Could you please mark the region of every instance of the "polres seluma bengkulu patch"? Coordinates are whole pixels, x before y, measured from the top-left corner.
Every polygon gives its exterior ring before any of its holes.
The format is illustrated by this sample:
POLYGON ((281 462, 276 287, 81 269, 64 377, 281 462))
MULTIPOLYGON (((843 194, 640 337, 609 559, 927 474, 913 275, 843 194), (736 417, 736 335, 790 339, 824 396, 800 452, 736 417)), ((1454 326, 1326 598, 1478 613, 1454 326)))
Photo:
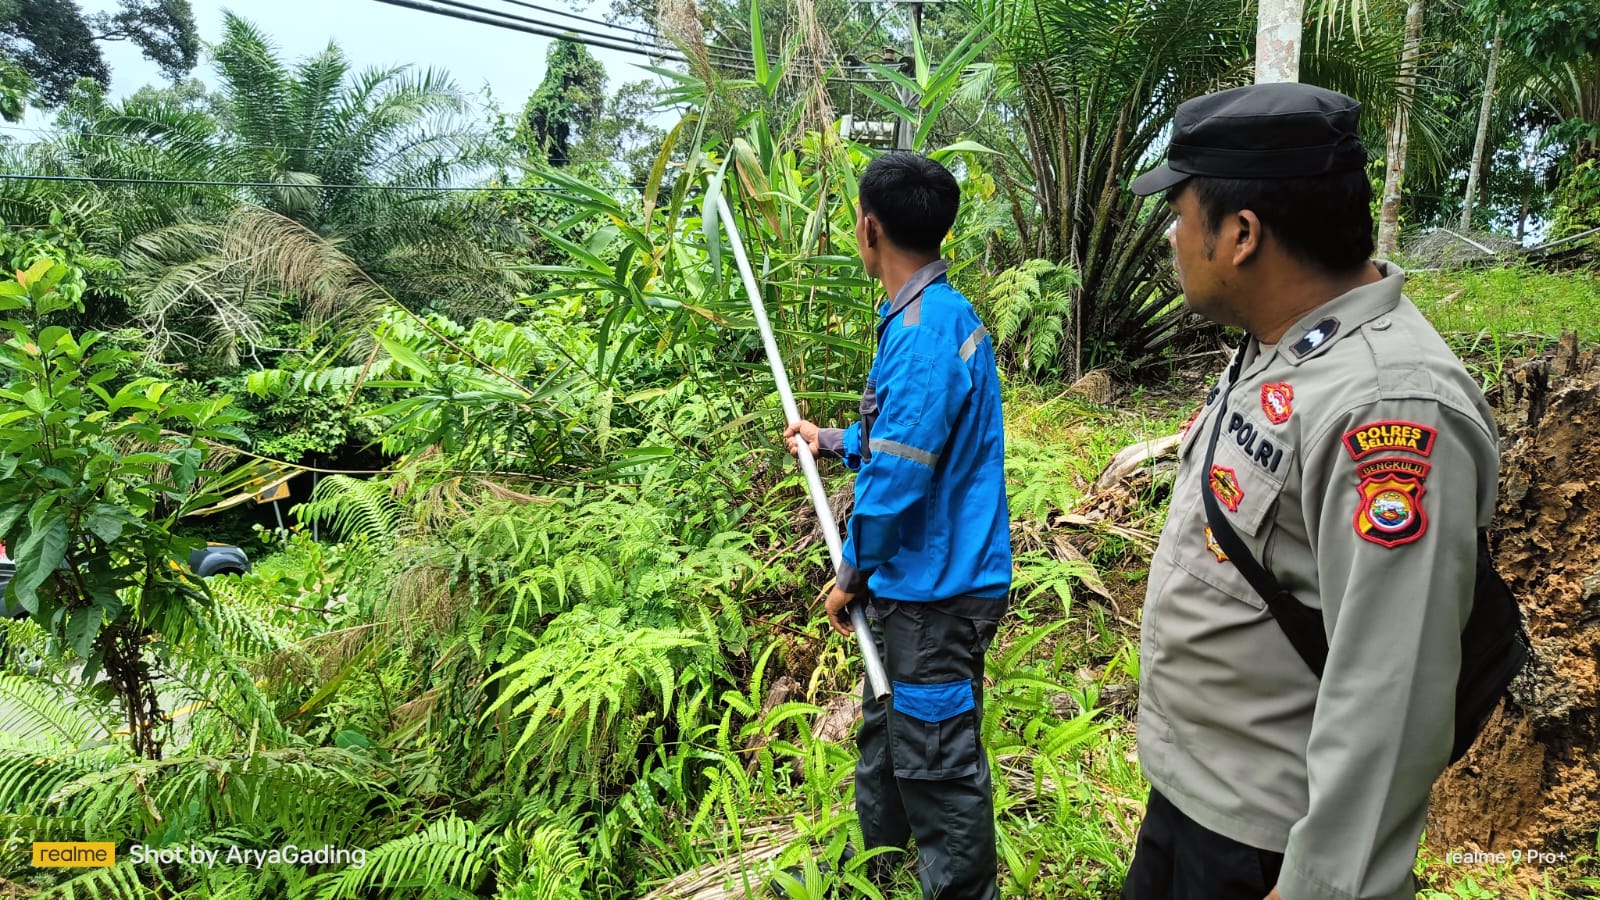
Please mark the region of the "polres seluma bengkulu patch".
POLYGON ((1430 454, 1437 435, 1436 429, 1417 423, 1401 420, 1385 420, 1362 425, 1344 434, 1343 441, 1353 460, 1359 460, 1374 453, 1385 451, 1404 451, 1426 457, 1430 454))

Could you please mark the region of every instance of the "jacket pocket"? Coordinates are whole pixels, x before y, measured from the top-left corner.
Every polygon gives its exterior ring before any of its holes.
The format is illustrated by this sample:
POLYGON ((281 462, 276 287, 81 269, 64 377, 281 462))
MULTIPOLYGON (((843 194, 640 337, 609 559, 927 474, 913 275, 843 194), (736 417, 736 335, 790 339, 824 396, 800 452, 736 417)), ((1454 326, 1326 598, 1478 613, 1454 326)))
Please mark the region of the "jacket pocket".
POLYGON ((962 680, 935 684, 893 683, 890 719, 890 751, 896 777, 914 780, 946 780, 972 776, 977 772, 980 759, 977 729, 978 718, 972 681, 962 680))

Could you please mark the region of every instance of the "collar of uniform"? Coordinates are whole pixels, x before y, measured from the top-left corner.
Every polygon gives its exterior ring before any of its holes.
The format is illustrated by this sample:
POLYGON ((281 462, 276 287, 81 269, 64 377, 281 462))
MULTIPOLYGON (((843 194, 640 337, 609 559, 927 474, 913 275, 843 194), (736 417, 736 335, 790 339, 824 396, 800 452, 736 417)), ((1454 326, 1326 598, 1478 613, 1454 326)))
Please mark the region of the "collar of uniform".
POLYGON ((1287 331, 1277 343, 1278 355, 1296 367, 1321 355, 1339 341, 1358 330, 1366 323, 1393 310, 1401 298, 1405 274, 1398 266, 1386 261, 1374 261, 1382 277, 1380 281, 1358 287, 1339 296, 1310 312, 1287 331), (1333 332, 1302 354, 1295 349, 1311 331, 1324 326, 1331 319, 1334 323, 1333 332))
POLYGON ((884 312, 883 318, 888 319, 899 313, 934 282, 947 275, 948 265, 945 260, 939 259, 920 268, 910 276, 884 312))

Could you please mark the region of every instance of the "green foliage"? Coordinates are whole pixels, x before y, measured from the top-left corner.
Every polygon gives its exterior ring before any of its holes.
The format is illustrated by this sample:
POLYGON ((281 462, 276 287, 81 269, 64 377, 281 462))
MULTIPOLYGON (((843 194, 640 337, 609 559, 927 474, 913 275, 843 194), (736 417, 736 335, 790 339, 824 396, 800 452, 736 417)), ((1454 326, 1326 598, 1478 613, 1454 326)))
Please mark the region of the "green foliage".
POLYGON ((483 712, 489 717, 505 706, 512 717, 525 720, 511 756, 542 770, 545 777, 575 772, 590 761, 631 756, 636 748, 619 742, 613 730, 626 723, 622 738, 636 739, 651 723, 639 714, 649 688, 659 689, 659 701, 648 704, 665 719, 683 682, 694 683, 695 672, 685 670, 674 652, 698 646, 696 635, 674 629, 624 628, 621 610, 613 608, 596 613, 581 607, 553 619, 537 639, 525 632, 517 636, 525 643, 506 666, 497 670, 492 679, 506 678, 498 699, 483 712))
POLYGON ((143 644, 158 630, 170 640, 209 640, 204 587, 172 561, 184 558, 191 544, 174 533, 178 519, 217 500, 229 479, 208 461, 212 445, 240 440, 226 396, 191 402, 170 399, 171 385, 149 378, 122 379, 119 371, 132 354, 99 345, 102 335, 90 331, 77 338, 68 328, 50 323, 60 313, 77 307, 86 285, 83 272, 60 254, 37 248, 39 257, 0 286, 0 310, 12 314, 3 326, 9 334, 0 350, 9 374, 0 395, 5 477, 0 492, 0 541, 12 548, 17 572, 7 587, 8 598, 46 626, 62 646, 86 662, 84 678, 91 681, 103 668, 120 694, 140 752, 154 757, 161 741, 153 731, 160 715, 143 644))
POLYGON ((1045 260, 1035 259, 1000 273, 989 282, 989 299, 982 312, 1007 368, 1037 379, 1059 377, 1063 374, 1058 357, 1065 341, 1072 307, 1068 289, 1076 283, 1073 273, 1045 260))
POLYGON ((40 97, 47 106, 60 106, 79 79, 91 79, 104 89, 111 76, 97 42, 131 40, 172 79, 192 70, 199 57, 200 42, 189 0, 121 0, 118 10, 85 14, 73 0, 13 0, 0 6, 0 52, 17 57, 30 76, 38 82, 40 97))
MULTIPOLYGON (((1005 368, 1008 470, 1017 566, 1012 608, 989 659, 983 728, 996 788, 1005 896, 1108 896, 1117 890, 1144 793, 1130 725, 1140 664, 1129 618, 1170 485, 1159 465, 1146 487, 1083 504, 1102 465, 1128 442, 1170 434, 1197 399, 1135 388, 1136 416, 1060 393, 1055 383, 1091 363, 1155 355, 1177 318, 1158 259, 1163 213, 1121 192, 1185 91, 1229 80, 1243 62, 1223 6, 1097 7, 1040 3, 930 13, 906 67, 864 67, 883 83, 869 92, 812 78, 803 8, 707 9, 706 22, 751 48, 754 72, 662 72, 668 99, 690 110, 619 185, 621 126, 599 115, 597 82, 548 82, 539 110, 568 117, 570 165, 499 179, 526 188, 468 199, 319 190, 318 184, 471 178, 480 162, 509 169, 513 129, 502 124, 494 148, 458 120, 466 100, 438 73, 352 72, 337 50, 287 64, 263 34, 233 18, 219 48, 221 95, 185 87, 112 104, 86 94, 63 114, 72 137, 12 158, 51 171, 284 182, 289 188, 38 192, 0 185, 0 207, 26 226, 5 247, 27 305, 54 307, 41 323, 16 312, 8 368, 0 492, 35 490, 0 521, 35 557, 14 582, 45 614, 0 627, 0 877, 61 896, 198 896, 243 900, 442 896, 548 900, 683 895, 696 880, 758 893, 780 866, 805 866, 807 895, 919 896, 909 868, 884 892, 866 883, 863 858, 822 873, 862 837, 850 804, 849 698, 860 670, 850 645, 827 637, 815 601, 829 570, 798 476, 776 442, 781 419, 726 232, 740 231, 808 415, 835 422, 849 414, 871 359, 878 291, 853 258, 854 180, 874 151, 838 139, 830 105, 855 101, 914 121, 914 139, 958 173, 965 203, 948 247, 957 283, 979 302, 1005 368), (231 427, 266 456, 365 452, 372 476, 326 475, 248 575, 199 583, 174 569, 176 515, 223 491, 209 443, 231 427), (66 647, 76 569, 47 562, 100 550, 130 574, 114 593, 138 651, 116 642, 117 663, 142 659, 154 732, 130 723, 119 685, 87 677, 66 647), (31 871, 15 848, 40 837, 215 848, 362 848, 364 862, 31 871), (150 338, 128 341, 86 326, 136 321, 150 338), (64 491, 35 527, 30 512, 46 488, 64 491), (133 509, 115 538, 99 504, 133 509), (160 360, 183 362, 186 384, 157 373, 160 360), (212 435, 183 417, 210 409, 212 435), (1025 137, 982 132, 998 119, 1025 137), (165 737, 156 760, 143 736, 165 737)), ((1470 301, 1477 328, 1589 319, 1588 282, 1482 272, 1495 316, 1442 275, 1413 282, 1432 315, 1470 301)), ((849 478, 831 483, 843 512, 849 478)))
POLYGON ((33 82, 24 69, 9 58, 0 56, 0 119, 9 122, 21 121, 25 111, 27 98, 33 88, 33 82))
POLYGON ((348 869, 329 879, 329 885, 318 892, 318 900, 342 900, 346 898, 370 896, 372 891, 385 889, 396 890, 426 883, 431 890, 449 896, 471 897, 487 876, 494 841, 472 822, 451 816, 429 824, 417 834, 395 839, 372 849, 363 867, 348 869))
MULTIPOLYGON (((1584 159, 1574 165, 1564 178, 1555 196, 1555 210, 1550 229, 1551 238, 1578 236, 1600 227, 1600 153, 1584 159)), ((1579 140, 1594 148, 1600 148, 1600 123, 1591 123, 1579 140)), ((1575 133, 1578 129, 1568 129, 1575 133)))
POLYGON ((1242 67, 1245 35, 1253 32, 1232 3, 1094 3, 1071 0, 1030 0, 994 4, 1003 69, 997 86, 1020 110, 1022 143, 1007 148, 1015 162, 1005 168, 1017 232, 1011 258, 1042 258, 1068 266, 1077 274, 1063 364, 1074 378, 1103 363, 1146 361, 1175 338, 1184 317, 1167 261, 1164 233, 1169 216, 1158 198, 1136 198, 1124 186, 1155 157, 1177 104, 1236 76, 1242 67))
POLYGON ((1506 16, 1506 39, 1521 55, 1541 63, 1571 62, 1600 55, 1600 24, 1595 17, 1592 5, 1584 0, 1475 0, 1474 4, 1485 13, 1502 14, 1506 16))

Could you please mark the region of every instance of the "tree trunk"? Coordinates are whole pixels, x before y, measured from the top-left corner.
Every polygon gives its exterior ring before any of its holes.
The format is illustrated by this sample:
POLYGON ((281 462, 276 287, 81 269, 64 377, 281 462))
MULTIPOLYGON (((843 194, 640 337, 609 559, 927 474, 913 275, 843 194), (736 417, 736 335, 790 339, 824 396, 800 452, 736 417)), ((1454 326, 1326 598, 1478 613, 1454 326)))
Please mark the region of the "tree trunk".
POLYGON ((1472 226, 1472 214, 1482 178, 1485 151, 1503 42, 1502 34, 1505 18, 1503 14, 1496 19, 1491 52, 1466 190, 1464 195, 1459 230, 1464 234, 1469 233, 1472 226))
POLYGON ((1410 0, 1407 10, 1404 43, 1398 77, 1396 111, 1389 131, 1385 182, 1383 190, 1377 241, 1377 256, 1390 259, 1398 248, 1399 241, 1401 196, 1409 129, 1409 118, 1415 91, 1423 26, 1424 0, 1410 0))
POLYGON ((1258 30, 1256 48, 1256 83, 1298 82, 1304 0, 1260 0, 1258 16, 1258 30))
POLYGON ((1522 202, 1516 229, 1515 239, 1520 244, 1524 241, 1531 204, 1531 195, 1532 187, 1523 191, 1522 202))

